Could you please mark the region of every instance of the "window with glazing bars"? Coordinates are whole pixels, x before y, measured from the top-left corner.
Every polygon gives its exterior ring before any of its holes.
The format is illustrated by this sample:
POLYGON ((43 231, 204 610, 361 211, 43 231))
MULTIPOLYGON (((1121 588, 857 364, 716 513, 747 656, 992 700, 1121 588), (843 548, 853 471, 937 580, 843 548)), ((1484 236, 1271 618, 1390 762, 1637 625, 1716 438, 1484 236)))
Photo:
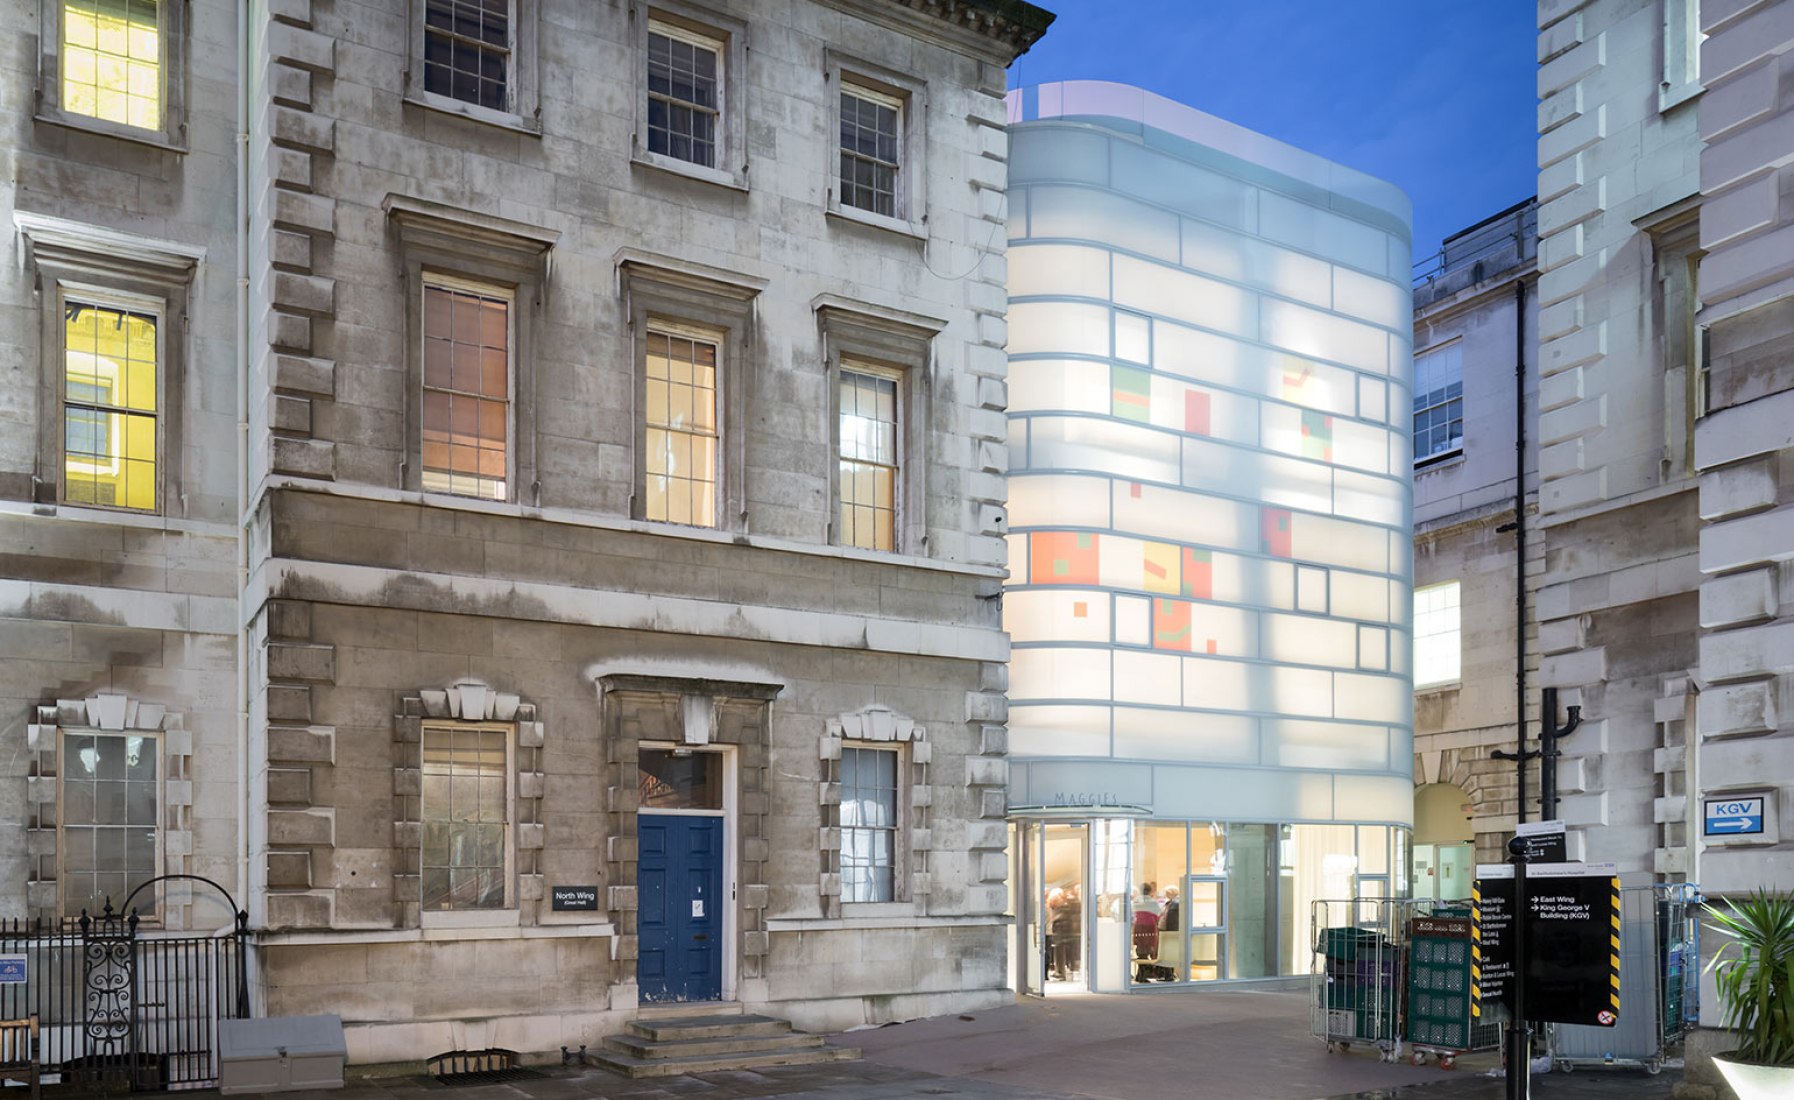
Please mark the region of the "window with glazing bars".
MULTIPOLYGON (((58 844, 61 910, 65 916, 79 916, 83 909, 98 914, 108 900, 120 910, 133 890, 158 875, 159 744, 154 736, 135 734, 69 733, 62 737, 61 790, 57 809, 60 825, 58 844)), ((144 891, 131 904, 146 915, 155 912, 155 891, 144 891)))
POLYGON ((421 486, 426 490, 497 500, 508 499, 508 480, 510 300, 497 292, 428 283, 424 287, 424 350, 421 486))
POLYGON ((720 342, 661 329, 650 329, 647 335, 645 401, 645 515, 647 519, 705 527, 715 526, 718 432, 717 390, 720 342))
POLYGON ((512 33, 512 0, 426 0, 424 34, 424 87, 427 92, 500 111, 510 110, 510 69, 513 52, 512 33))
POLYGON ((887 902, 895 899, 895 873, 898 814, 898 752, 893 750, 843 747, 840 760, 841 882, 842 902, 887 902))
POLYGON ((64 297, 63 460, 63 500, 70 502, 153 511, 158 507, 159 317, 151 312, 64 297))
POLYGON ((898 426, 898 378, 893 374, 857 366, 844 365, 839 372, 839 481, 840 523, 839 540, 842 544, 877 550, 895 550, 897 484, 899 479, 898 426))
POLYGON ((840 97, 840 200, 843 205, 890 217, 898 216, 897 194, 901 143, 901 100, 855 86, 843 87, 840 97))
POLYGON ((508 728, 452 725, 424 727, 422 735, 421 869, 423 910, 488 909, 505 907, 507 898, 508 864, 508 728))
POLYGON ((648 36, 648 151, 706 167, 716 167, 719 119, 721 111, 721 42, 657 21, 650 24, 648 36))
POLYGON ((159 130, 163 125, 163 44, 158 0, 62 0, 61 34, 62 106, 67 112, 148 130, 159 130))
POLYGON ((1463 444, 1463 414, 1461 345, 1454 344, 1417 357, 1415 361, 1414 412, 1414 458, 1417 463, 1461 451, 1463 444))
POLYGON ((1413 673, 1416 688, 1460 680, 1462 659, 1460 582, 1451 582, 1419 588, 1414 591, 1414 650, 1413 673))

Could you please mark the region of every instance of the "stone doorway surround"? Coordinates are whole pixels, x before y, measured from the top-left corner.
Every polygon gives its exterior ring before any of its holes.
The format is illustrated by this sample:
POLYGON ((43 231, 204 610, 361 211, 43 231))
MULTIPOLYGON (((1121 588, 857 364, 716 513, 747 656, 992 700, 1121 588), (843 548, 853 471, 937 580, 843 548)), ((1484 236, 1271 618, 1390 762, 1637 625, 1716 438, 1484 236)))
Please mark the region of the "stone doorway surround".
POLYGON ((632 674, 611 674, 598 677, 607 844, 604 860, 607 881, 606 906, 618 937, 613 963, 612 984, 634 986, 639 947, 638 916, 638 868, 639 750, 642 742, 733 746, 736 758, 735 851, 731 853, 737 885, 734 989, 744 981, 765 978, 769 946, 765 915, 769 893, 766 868, 771 855, 768 822, 771 806, 767 777, 770 754, 769 704, 784 690, 783 684, 632 674))

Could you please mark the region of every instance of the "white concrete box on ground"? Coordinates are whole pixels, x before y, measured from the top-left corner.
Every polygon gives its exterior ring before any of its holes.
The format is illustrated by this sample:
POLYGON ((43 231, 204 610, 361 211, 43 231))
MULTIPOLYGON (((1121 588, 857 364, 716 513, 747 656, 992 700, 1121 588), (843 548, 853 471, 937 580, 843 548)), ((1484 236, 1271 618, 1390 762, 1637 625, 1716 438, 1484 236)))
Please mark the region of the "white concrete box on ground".
POLYGON ((337 1088, 343 1086, 343 1070, 347 1052, 341 1019, 336 1014, 220 1021, 220 1092, 225 1095, 337 1088))

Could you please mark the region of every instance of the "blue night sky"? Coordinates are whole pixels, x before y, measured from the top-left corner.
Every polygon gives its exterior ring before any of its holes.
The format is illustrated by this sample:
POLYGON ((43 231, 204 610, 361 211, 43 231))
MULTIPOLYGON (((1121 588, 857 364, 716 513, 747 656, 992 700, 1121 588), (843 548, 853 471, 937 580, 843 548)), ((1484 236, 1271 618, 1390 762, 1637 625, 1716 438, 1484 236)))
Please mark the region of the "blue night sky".
POLYGON ((1389 181, 1406 191, 1414 203, 1414 253, 1421 258, 1436 253, 1442 238, 1536 193, 1536 20, 1533 2, 1503 0, 1034 0, 1059 15, 1046 36, 1010 70, 1011 87, 1068 79, 1101 79, 1133 84, 1389 181))

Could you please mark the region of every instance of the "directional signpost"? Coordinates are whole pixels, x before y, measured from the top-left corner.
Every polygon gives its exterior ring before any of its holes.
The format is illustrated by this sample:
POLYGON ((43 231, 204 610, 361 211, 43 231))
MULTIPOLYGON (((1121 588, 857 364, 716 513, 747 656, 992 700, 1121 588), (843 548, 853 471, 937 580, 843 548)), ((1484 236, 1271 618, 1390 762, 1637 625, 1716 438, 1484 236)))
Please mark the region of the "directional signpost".
POLYGON ((1760 835, 1764 833, 1764 798, 1760 796, 1724 796, 1703 799, 1704 819, 1703 836, 1718 837, 1760 835))

